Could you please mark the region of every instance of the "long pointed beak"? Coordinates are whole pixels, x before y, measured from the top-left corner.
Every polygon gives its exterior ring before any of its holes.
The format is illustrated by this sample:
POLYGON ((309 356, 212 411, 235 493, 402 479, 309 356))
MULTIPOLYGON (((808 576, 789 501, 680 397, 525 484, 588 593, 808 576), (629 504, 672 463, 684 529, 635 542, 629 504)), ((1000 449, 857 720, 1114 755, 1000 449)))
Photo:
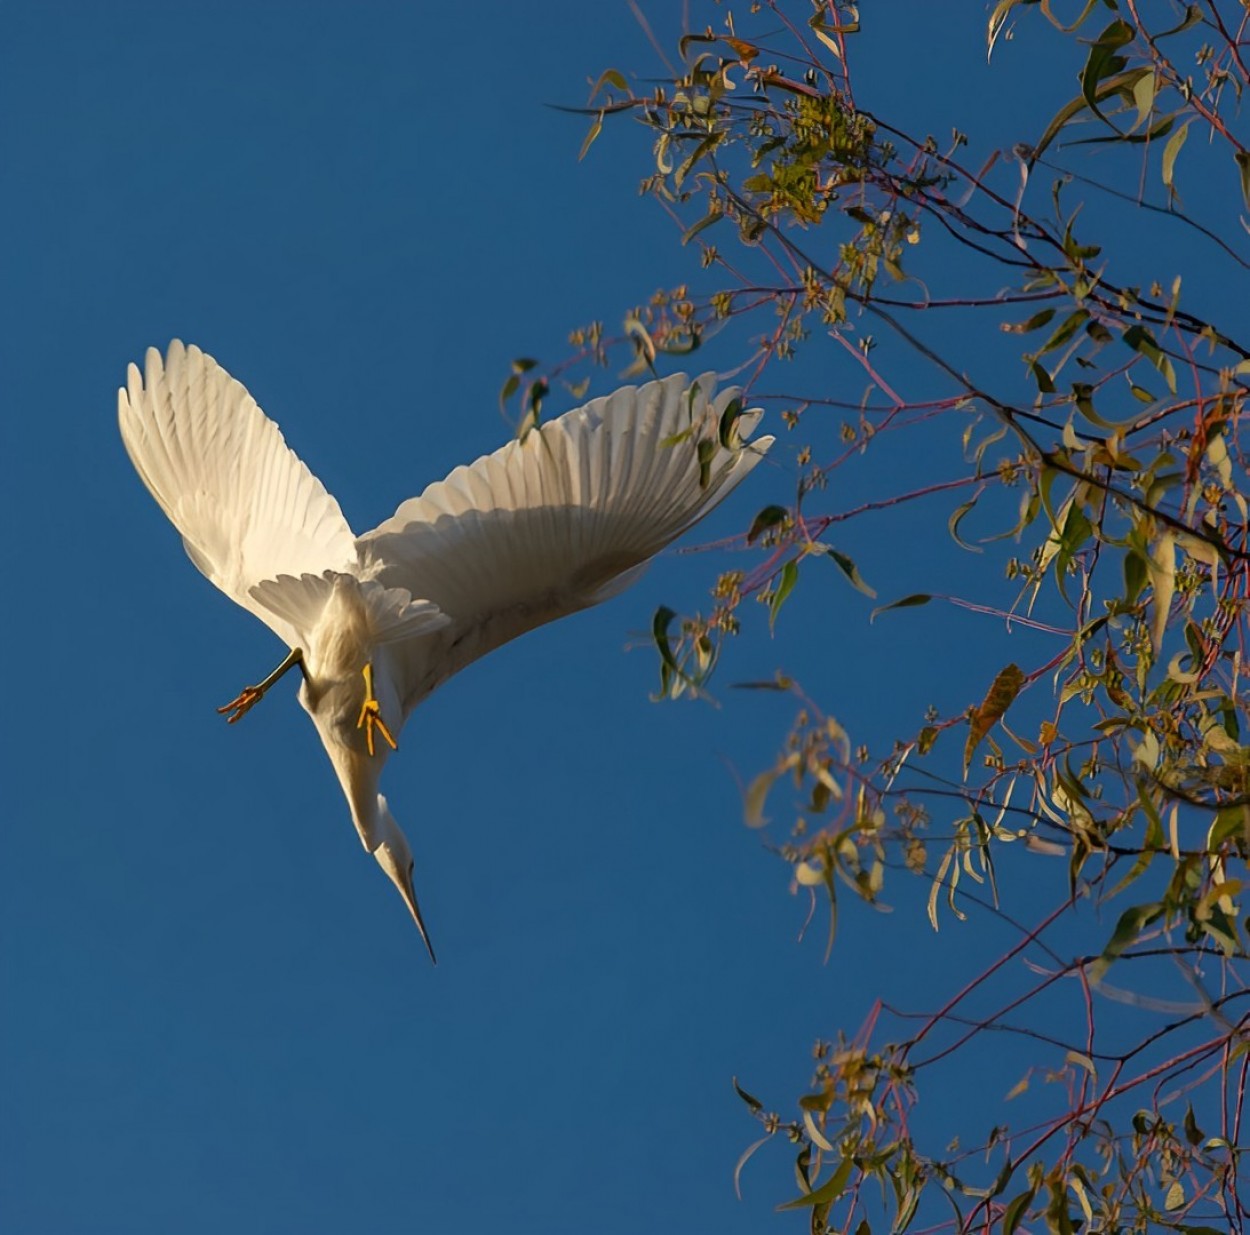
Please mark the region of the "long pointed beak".
POLYGON ((434 964, 438 964, 437 959, 424 922, 414 888, 412 875, 413 867, 411 858, 407 856, 407 846, 403 846, 404 858, 400 862, 390 843, 382 842, 374 852, 374 857, 396 887, 408 908, 434 964))
POLYGON ((424 922, 414 888, 411 869, 401 881, 397 881, 397 886, 411 914, 431 958, 433 964, 437 965, 437 959, 424 922))

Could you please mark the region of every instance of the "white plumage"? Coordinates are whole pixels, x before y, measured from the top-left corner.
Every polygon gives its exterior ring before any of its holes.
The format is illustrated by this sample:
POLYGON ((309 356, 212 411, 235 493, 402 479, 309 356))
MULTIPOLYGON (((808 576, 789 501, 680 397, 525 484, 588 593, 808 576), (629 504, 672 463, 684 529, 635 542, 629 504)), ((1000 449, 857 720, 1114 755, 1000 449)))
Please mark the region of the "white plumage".
POLYGON ((200 349, 172 342, 165 358, 149 348, 144 374, 132 364, 119 398, 119 422, 126 449, 139 475, 178 531, 193 562, 217 587, 268 625, 293 651, 274 674, 224 708, 237 721, 287 669, 298 664, 305 678, 299 694, 335 767, 363 843, 395 883, 429 947, 413 886, 411 850, 377 787, 383 766, 410 711, 441 682, 486 652, 543 623, 606 600, 634 582, 650 558, 713 509, 755 466, 774 439, 747 440, 759 418, 758 408, 736 418, 728 447, 718 438, 722 416, 737 390, 715 392, 714 374, 691 383, 680 374, 596 399, 436 482, 371 532, 356 538, 335 502, 241 385, 200 349))

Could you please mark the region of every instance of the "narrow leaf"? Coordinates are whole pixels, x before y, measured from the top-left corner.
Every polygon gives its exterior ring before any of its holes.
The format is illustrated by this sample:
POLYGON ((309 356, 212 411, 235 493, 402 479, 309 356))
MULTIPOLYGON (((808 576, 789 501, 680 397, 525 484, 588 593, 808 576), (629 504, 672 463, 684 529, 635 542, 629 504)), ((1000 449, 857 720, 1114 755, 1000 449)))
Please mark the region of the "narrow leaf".
POLYGON ((870 617, 870 621, 875 620, 876 616, 886 611, 900 608, 924 605, 930 602, 934 598, 928 594, 912 594, 899 600, 874 609, 870 617))
POLYGON ((838 1168, 826 1182, 813 1191, 778 1206, 779 1211, 808 1208, 824 1204, 831 1204, 840 1197, 849 1178, 853 1165, 853 1160, 848 1157, 843 1159, 838 1168))
POLYGON ((1234 155, 1238 167, 1243 198, 1247 206, 1250 207, 1250 152, 1238 150, 1234 155))
POLYGON ((1163 183, 1169 190, 1173 190, 1175 162, 1186 139, 1189 125, 1192 119, 1179 127, 1171 136, 1165 145, 1161 163, 1161 173, 1163 183))
POLYGON ((1100 956, 1089 968, 1089 978, 1092 984, 1099 982, 1113 962, 1130 946, 1136 942, 1145 927, 1162 915, 1164 906, 1158 902, 1131 907, 1123 912, 1111 937, 1100 956))
POLYGON ((874 600, 878 594, 863 579, 856 565, 852 559, 836 550, 829 547, 827 551, 829 556, 837 565, 854 587, 874 600))
POLYGON ((777 616, 782 606, 792 591, 798 579, 798 562, 792 559, 785 564, 771 599, 770 606, 770 630, 774 627, 777 616))

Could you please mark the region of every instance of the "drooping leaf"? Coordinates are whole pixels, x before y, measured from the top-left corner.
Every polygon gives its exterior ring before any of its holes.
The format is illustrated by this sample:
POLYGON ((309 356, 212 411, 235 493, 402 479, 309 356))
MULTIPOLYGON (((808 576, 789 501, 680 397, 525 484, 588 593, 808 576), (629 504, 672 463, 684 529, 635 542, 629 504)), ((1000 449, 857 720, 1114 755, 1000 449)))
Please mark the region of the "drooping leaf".
POLYGON ((1189 126, 1192 122, 1192 118, 1176 129, 1174 133, 1170 136, 1164 148, 1161 163, 1161 174, 1163 183, 1171 192, 1174 188, 1174 172, 1176 160, 1185 142, 1189 126))
POLYGON ((653 617, 652 631, 653 639, 661 660, 661 673, 660 698, 668 697, 676 684, 684 680, 684 676, 673 652, 669 632, 669 628, 678 615, 668 607, 660 606, 653 617))
POLYGON ((752 544, 766 531, 783 523, 788 519, 789 513, 786 508, 778 505, 769 505, 764 508, 755 516, 747 535, 747 543, 752 544))
POLYGON ((1250 151, 1237 150, 1234 155, 1239 171, 1241 188, 1245 204, 1250 208, 1250 151))
POLYGON ((744 800, 744 821, 748 827, 759 828, 767 825, 768 820, 763 811, 768 794, 778 774, 775 769, 770 769, 757 775, 751 782, 747 789, 744 800))
POLYGON ((1036 359, 1029 361, 1031 373, 1038 387, 1039 393, 1044 394, 1054 394, 1056 389, 1050 374, 1036 359))
POLYGON ((779 1211, 807 1208, 836 1201, 841 1195, 849 1178, 854 1164, 852 1158, 848 1157, 843 1159, 838 1167, 825 1183, 816 1189, 777 1207, 779 1211))
POLYGON ((1013 1235, 1025 1215, 1035 1196, 1035 1189, 1030 1189, 1014 1197, 1004 1209, 1001 1228, 1004 1235, 1013 1235))
POLYGON ((953 511, 948 520, 948 531, 952 538, 965 550, 976 553, 981 553, 985 551, 979 546, 968 543, 961 538, 958 531, 961 520, 976 506, 979 495, 963 503, 953 511))
POLYGON ((1152 548, 1151 556, 1148 563, 1153 585, 1153 592, 1150 604, 1151 613, 1150 630, 1152 646, 1156 657, 1160 651, 1169 616, 1171 604, 1175 590, 1175 535, 1169 531, 1163 534, 1152 548))
POLYGON ((1161 903, 1156 902, 1131 907, 1122 913, 1110 939, 1099 957, 1091 964, 1088 972, 1090 982, 1096 984, 1104 975, 1112 963, 1129 947, 1137 941, 1143 929, 1162 915, 1165 909, 1161 903))
POLYGON ((757 1113, 763 1110, 763 1103, 741 1087, 735 1077, 732 1081, 734 1088, 738 1095, 753 1113, 757 1113))
POLYGON ((875 599, 877 595, 876 591, 864 581, 854 561, 847 556, 830 547, 827 551, 829 556, 837 565, 848 580, 855 588, 871 598, 875 599))
POLYGON ((1176 378, 1171 359, 1159 346, 1152 333, 1145 327, 1139 324, 1134 324, 1125 330, 1122 337, 1124 342, 1149 360, 1152 365, 1163 375, 1170 391, 1176 393, 1176 378))
POLYGON ((743 404, 740 398, 735 397, 729 401, 721 415, 718 427, 718 436, 721 446, 727 450, 732 450, 739 444, 735 427, 736 423, 743 411, 743 404))
POLYGON ((602 131, 604 114, 601 110, 591 123, 578 154, 578 161, 583 160, 591 147, 602 131))
POLYGON ((966 775, 977 746, 997 722, 1002 719, 1024 685, 1025 676, 1022 670, 1013 663, 1005 667, 997 674, 984 699, 969 715, 969 732, 964 751, 963 770, 966 775))
POLYGON ((1084 308, 1078 308, 1068 315, 1055 330, 1037 354, 1044 355, 1060 347, 1070 339, 1083 324, 1089 320, 1090 315, 1088 310, 1084 308))
POLYGON ((777 616, 782 606, 796 585, 799 572, 797 561, 792 559, 786 563, 781 572, 780 577, 774 589, 770 603, 770 630, 774 627, 777 616))
POLYGON ((717 451, 717 442, 706 438, 699 441, 697 448, 697 457, 699 468, 699 480, 700 488, 707 488, 710 482, 712 465, 717 451))
MULTIPOLYGON (((1153 68, 1133 67, 1100 79, 1092 92, 1095 106, 1113 95, 1126 94, 1131 98, 1133 89, 1142 76, 1154 73, 1153 68)), ((1068 123, 1077 115, 1090 107, 1090 101, 1083 92, 1059 110, 1047 126, 1042 136, 1032 149, 1032 157, 1034 161, 1044 152, 1068 123)))

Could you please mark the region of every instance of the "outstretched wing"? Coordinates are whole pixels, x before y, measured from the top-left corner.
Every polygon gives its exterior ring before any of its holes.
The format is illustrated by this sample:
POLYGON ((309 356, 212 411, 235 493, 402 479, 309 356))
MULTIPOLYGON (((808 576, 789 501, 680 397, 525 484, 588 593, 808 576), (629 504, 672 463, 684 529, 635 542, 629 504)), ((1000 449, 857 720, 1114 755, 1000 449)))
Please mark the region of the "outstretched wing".
POLYGON ((626 387, 566 414, 432 485, 358 542, 363 575, 435 603, 452 620, 446 629, 396 649, 406 709, 469 662, 530 629, 614 596, 640 576, 648 560, 715 507, 758 463, 774 439, 746 440, 761 415, 758 408, 735 417, 725 415, 738 392, 729 388, 714 398, 715 376, 707 373, 692 384, 680 374, 641 387, 626 387))
POLYGON ((298 642, 297 628, 250 593, 257 583, 280 576, 320 575, 328 569, 355 574, 357 558, 354 537, 337 503, 288 446, 276 424, 265 415, 244 387, 199 348, 172 341, 163 362, 157 349, 148 349, 144 374, 130 364, 127 387, 119 390, 119 423, 125 447, 142 480, 181 535, 189 558, 212 583, 265 623, 292 647, 298 642))

